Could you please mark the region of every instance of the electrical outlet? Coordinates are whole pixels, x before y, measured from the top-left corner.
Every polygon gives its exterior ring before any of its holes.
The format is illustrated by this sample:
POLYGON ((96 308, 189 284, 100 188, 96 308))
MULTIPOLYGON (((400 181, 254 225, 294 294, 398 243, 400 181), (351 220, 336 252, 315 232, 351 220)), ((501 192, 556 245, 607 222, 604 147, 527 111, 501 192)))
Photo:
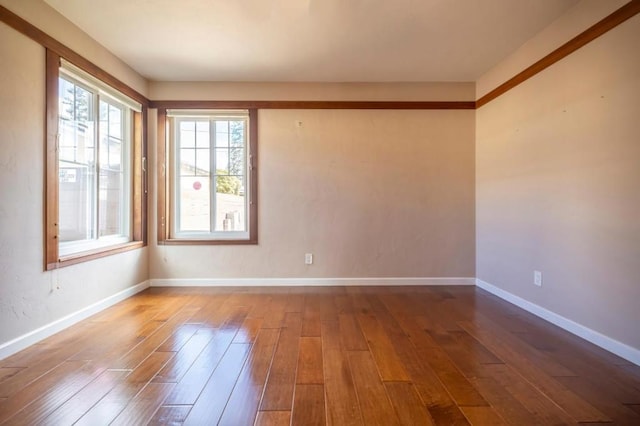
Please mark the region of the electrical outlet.
POLYGON ((305 264, 309 265, 313 264, 313 254, 311 253, 306 253, 305 256, 305 264))
POLYGON ((538 286, 542 286, 542 272, 540 271, 534 271, 534 285, 538 286))

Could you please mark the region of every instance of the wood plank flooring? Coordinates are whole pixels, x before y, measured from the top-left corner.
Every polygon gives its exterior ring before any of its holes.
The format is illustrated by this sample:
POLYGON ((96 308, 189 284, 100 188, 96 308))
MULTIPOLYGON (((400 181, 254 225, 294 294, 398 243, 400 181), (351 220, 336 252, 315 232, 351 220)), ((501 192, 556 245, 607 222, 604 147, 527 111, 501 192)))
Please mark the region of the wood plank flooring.
POLYGON ((640 425, 640 368, 473 287, 276 287, 268 288, 152 288, 0 362, 0 424, 22 425, 181 424, 204 425, 498 425, 617 424, 640 425))

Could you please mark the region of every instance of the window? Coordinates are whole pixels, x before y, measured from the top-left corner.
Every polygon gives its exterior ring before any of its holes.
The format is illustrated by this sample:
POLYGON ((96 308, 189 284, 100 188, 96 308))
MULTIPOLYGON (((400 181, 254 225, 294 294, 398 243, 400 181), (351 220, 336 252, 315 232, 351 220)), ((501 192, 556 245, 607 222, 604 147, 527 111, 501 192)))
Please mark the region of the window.
POLYGON ((256 135, 255 128, 256 114, 254 110, 194 110, 168 109, 159 115, 166 117, 162 127, 167 143, 167 172, 164 181, 169 201, 159 222, 162 228, 159 237, 165 237, 165 241, 203 243, 244 244, 257 242, 256 198, 257 194, 256 163, 256 135))
POLYGON ((84 258, 141 245, 133 243, 142 239, 141 195, 142 139, 141 104, 54 54, 48 54, 48 76, 47 82, 48 134, 53 134, 53 147, 48 146, 47 169, 47 222, 49 234, 47 238, 47 270, 67 263, 75 263, 84 258))

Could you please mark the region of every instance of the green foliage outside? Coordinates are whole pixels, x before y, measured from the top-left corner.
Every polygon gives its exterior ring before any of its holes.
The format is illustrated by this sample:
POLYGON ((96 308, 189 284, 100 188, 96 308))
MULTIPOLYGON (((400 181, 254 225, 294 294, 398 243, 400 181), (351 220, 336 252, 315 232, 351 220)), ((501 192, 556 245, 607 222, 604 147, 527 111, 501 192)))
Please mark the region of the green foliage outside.
POLYGON ((217 177, 216 178, 216 192, 221 193, 239 195, 241 186, 241 181, 235 176, 231 176, 225 175, 229 172, 225 170, 216 170, 217 177))

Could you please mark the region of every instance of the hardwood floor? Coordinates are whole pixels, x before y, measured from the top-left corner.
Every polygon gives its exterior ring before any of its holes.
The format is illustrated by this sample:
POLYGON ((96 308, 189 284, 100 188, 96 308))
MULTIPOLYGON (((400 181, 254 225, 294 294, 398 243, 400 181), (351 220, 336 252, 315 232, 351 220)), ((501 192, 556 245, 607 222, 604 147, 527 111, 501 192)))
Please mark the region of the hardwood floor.
POLYGON ((0 362, 0 424, 87 425, 112 424, 275 425, 409 425, 590 424, 607 423, 640 425, 640 368, 602 350, 474 287, 336 287, 332 288, 246 288, 150 289, 0 362))

